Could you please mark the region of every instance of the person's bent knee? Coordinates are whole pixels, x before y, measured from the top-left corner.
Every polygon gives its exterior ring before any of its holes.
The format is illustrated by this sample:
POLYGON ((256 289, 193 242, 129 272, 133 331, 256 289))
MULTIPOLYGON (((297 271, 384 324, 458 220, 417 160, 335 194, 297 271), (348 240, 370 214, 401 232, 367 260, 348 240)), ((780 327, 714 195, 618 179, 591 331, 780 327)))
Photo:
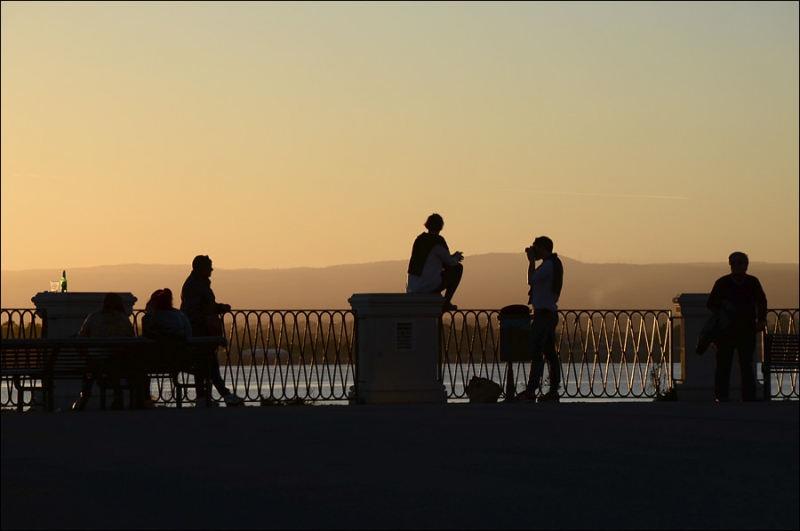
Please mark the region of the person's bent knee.
POLYGON ((450 279, 454 280, 458 280, 462 277, 463 273, 463 264, 456 264, 458 265, 446 267, 443 273, 444 273, 444 277, 450 279))

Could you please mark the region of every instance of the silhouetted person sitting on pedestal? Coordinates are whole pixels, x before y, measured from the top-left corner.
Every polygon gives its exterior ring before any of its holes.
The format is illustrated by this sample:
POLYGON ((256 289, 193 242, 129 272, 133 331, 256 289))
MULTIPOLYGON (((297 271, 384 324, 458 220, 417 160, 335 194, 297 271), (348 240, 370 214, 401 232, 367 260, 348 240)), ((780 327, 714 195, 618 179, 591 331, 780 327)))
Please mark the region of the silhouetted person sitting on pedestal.
POLYGON ((448 246, 444 238, 439 234, 444 225, 443 219, 439 214, 433 213, 426 221, 424 225, 428 231, 419 235, 414 242, 408 268, 407 293, 440 293, 444 291, 445 302, 443 306, 443 311, 450 311, 457 310, 457 306, 451 303, 452 298, 460 282, 463 272, 463 253, 459 251, 450 254, 448 246))

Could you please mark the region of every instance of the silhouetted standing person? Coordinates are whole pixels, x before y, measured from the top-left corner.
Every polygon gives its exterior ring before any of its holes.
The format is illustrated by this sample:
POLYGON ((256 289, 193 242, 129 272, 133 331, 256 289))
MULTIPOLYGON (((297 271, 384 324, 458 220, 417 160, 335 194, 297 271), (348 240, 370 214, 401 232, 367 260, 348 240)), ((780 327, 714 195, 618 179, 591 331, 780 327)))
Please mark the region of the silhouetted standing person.
POLYGON ((534 239, 532 246, 525 249, 529 263, 527 276, 529 287, 529 303, 533 308, 533 319, 529 342, 529 347, 532 359, 527 389, 515 397, 515 401, 536 401, 536 393, 543 375, 545 358, 548 364, 550 387, 548 392, 539 398, 539 402, 560 402, 559 389, 561 378, 560 360, 555 348, 555 332, 558 322, 558 302, 563 286, 563 266, 557 254, 553 252, 553 241, 544 235, 534 239), (539 260, 543 261, 537 269, 535 263, 539 260))
POLYGON ((463 253, 459 251, 451 254, 444 238, 439 234, 443 228, 444 224, 443 218, 438 214, 434 213, 428 217, 424 225, 428 231, 419 235, 414 242, 408 268, 407 293, 440 293, 444 291, 445 300, 442 311, 450 311, 457 310, 457 306, 451 302, 463 274, 463 253))
POLYGON ((757 333, 766 331, 767 298, 759 280, 754 276, 746 274, 749 264, 749 258, 744 252, 734 252, 728 257, 731 273, 720 278, 715 282, 707 302, 707 308, 716 313, 724 307, 729 309, 728 326, 718 332, 715 337, 716 359, 714 390, 716 402, 727 402, 729 398, 729 381, 733 362, 734 350, 738 351, 738 359, 741 377, 741 401, 757 401, 756 390, 756 380, 753 368, 753 354, 755 349, 757 333))
MULTIPOLYGON (((224 335, 220 314, 231 312, 231 305, 218 303, 210 286, 211 282, 210 277, 213 270, 211 259, 206 255, 198 255, 193 260, 191 273, 183 285, 181 293, 181 303, 180 310, 184 312, 188 318, 192 328, 192 335, 199 337, 224 335)), ((211 381, 225 402, 227 406, 236 406, 243 404, 243 399, 233 394, 226 386, 220 374, 219 362, 216 355, 216 347, 212 347, 214 352, 211 358, 211 381)), ((205 399, 205 395, 198 395, 196 404, 201 404, 205 399)))

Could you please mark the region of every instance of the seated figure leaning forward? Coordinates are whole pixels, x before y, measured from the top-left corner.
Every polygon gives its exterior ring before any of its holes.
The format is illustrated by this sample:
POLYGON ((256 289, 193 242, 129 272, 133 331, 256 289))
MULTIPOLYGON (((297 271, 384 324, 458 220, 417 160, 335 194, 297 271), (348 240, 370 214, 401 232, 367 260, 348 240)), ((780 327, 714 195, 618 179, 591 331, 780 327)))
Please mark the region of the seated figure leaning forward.
MULTIPOLYGON (((78 337, 95 338, 105 338, 134 337, 135 333, 130 319, 125 310, 122 296, 117 293, 107 293, 103 298, 101 311, 93 312, 87 316, 78 333, 78 337)), ((82 380, 82 389, 77 400, 72 404, 72 410, 82 411, 88 403, 95 380, 104 374, 97 374, 97 370, 103 371, 97 366, 88 369, 82 380)), ((123 396, 120 378, 125 369, 110 361, 105 368, 110 369, 112 374, 108 375, 113 391, 112 409, 116 410, 123 409, 123 396)))
POLYGON ((459 251, 451 254, 444 238, 439 234, 443 228, 444 224, 443 218, 438 214, 434 213, 428 217, 424 225, 428 231, 419 235, 414 242, 408 268, 407 293, 440 293, 444 291, 445 300, 442 311, 452 311, 457 310, 457 306, 452 303, 452 298, 460 282, 463 272, 463 253, 459 251))

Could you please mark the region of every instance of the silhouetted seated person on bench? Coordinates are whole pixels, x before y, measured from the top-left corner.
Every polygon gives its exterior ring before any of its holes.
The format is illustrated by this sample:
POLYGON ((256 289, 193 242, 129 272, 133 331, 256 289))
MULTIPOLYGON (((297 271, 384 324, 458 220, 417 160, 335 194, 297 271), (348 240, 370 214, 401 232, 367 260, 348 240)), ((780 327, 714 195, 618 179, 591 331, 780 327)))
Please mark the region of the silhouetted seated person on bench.
POLYGON ((443 228, 443 219, 439 214, 433 213, 426 221, 424 225, 429 231, 419 235, 414 242, 408 268, 407 293, 440 293, 444 291, 445 300, 442 311, 452 311, 457 310, 457 306, 451 303, 452 298, 460 282, 463 272, 463 255, 460 251, 450 254, 446 241, 439 233, 443 228))
POLYGON ((164 340, 187 339, 192 337, 191 323, 184 313, 173 307, 173 294, 169 288, 165 288, 154 291, 146 305, 146 312, 142 319, 142 332, 144 336, 157 340, 164 340))
MULTIPOLYGON (((104 296, 101 310, 90 314, 86 319, 78 333, 78 337, 103 338, 126 337, 134 337, 134 329, 125 311, 122 297, 116 293, 109 293, 104 296)), ((78 399, 72 406, 73 410, 80 411, 84 409, 91 395, 92 388, 96 378, 104 375, 92 373, 92 367, 83 378, 82 389, 78 399)), ((119 374, 111 374, 110 378, 114 396, 111 406, 112 409, 118 410, 124 407, 122 388, 119 374)))
MULTIPOLYGON (((192 331, 190 322, 184 313, 173 307, 173 294, 169 288, 165 288, 154 291, 145 307, 146 312, 142 319, 142 333, 145 337, 158 341, 154 350, 154 355, 158 356, 176 354, 181 351, 186 351, 186 340, 192 337, 192 331)), ((146 371, 142 376, 142 385, 138 388, 145 398, 145 403, 149 402, 150 383, 146 371)))

